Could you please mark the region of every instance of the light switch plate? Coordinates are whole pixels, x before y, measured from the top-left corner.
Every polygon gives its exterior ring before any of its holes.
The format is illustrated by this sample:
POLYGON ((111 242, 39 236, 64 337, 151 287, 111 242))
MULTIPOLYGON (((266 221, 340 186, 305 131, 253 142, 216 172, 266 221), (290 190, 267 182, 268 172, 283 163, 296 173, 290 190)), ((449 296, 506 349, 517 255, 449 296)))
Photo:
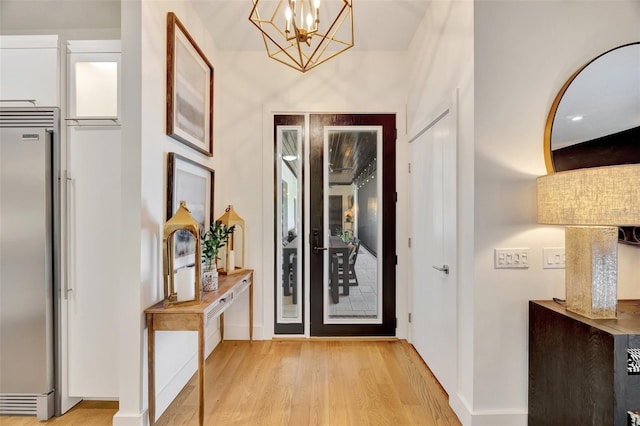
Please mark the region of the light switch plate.
POLYGON ((494 269, 510 269, 515 268, 520 269, 525 268, 529 268, 529 248, 497 248, 494 252, 494 269))
POLYGON ((557 247, 555 248, 543 248, 543 269, 561 269, 565 268, 565 247, 557 247))

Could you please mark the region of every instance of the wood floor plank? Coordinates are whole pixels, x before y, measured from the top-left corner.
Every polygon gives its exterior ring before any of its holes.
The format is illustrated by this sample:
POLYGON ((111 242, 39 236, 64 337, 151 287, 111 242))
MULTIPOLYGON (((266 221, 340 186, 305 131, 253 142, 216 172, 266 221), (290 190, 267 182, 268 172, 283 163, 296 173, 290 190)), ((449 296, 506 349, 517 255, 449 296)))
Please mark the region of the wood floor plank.
MULTIPOLYGON (((448 404, 448 397, 433 375, 410 344, 405 341, 355 341, 333 340, 320 341, 299 339, 294 341, 223 341, 205 362, 205 424, 213 426, 242 425, 287 426, 378 426, 387 425, 454 426, 460 423, 448 404)), ((113 416, 117 411, 117 403, 103 404, 85 401, 64 416, 40 423, 35 417, 0 416, 0 426, 35 426, 52 424, 58 426, 94 426, 111 425, 113 416)), ((197 377, 194 376, 156 423, 161 426, 197 426, 197 377)))

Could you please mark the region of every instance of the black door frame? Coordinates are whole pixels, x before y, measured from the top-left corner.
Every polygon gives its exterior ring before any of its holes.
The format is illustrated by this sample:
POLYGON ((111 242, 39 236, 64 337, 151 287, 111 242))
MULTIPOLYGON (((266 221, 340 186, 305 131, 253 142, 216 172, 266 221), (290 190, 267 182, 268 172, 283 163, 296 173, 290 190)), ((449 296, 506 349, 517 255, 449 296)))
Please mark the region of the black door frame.
MULTIPOLYGON (((309 151, 309 183, 310 191, 308 195, 310 203, 309 224, 304 227, 309 232, 315 228, 323 229, 323 171, 323 152, 324 126, 382 126, 383 135, 382 158, 382 208, 383 213, 382 236, 382 271, 383 275, 382 298, 382 324, 324 324, 323 305, 325 296, 324 285, 323 252, 309 251, 310 272, 321 271, 310 275, 310 336, 396 336, 396 267, 397 263, 396 246, 396 119, 396 114, 310 114, 309 125, 310 144, 309 151)), ((307 241, 313 241, 313 237, 310 233, 307 241)))
MULTIPOLYGON (((304 213, 300 212, 302 218, 301 223, 301 229, 299 233, 300 243, 301 257, 299 261, 299 266, 303 278, 301 282, 301 295, 298 300, 301 305, 301 321, 298 323, 282 323, 278 322, 278 312, 277 304, 281 303, 278 299, 278 290, 277 285, 274 285, 274 332, 276 335, 281 334, 304 334, 305 330, 305 311, 306 289, 304 277, 305 277, 305 264, 304 260, 306 251, 303 237, 305 232, 304 213)), ((281 160, 275 155, 278 151, 276 146, 278 139, 278 126, 300 126, 304 136, 305 131, 305 113, 299 114, 283 114, 274 116, 273 138, 274 144, 274 164, 281 160)), ((304 210, 305 200, 305 193, 304 188, 306 176, 306 172, 304 163, 305 153, 305 145, 303 142, 299 156, 300 184, 303 188, 300 202, 304 210)), ((273 196, 274 200, 274 236, 281 232, 280 224, 276 221, 278 211, 281 207, 277 201, 277 189, 280 184, 278 177, 274 172, 274 192, 273 196)), ((280 268, 274 267, 274 283, 279 283, 280 268)), ((274 254, 283 248, 279 246, 274 238, 274 254)))

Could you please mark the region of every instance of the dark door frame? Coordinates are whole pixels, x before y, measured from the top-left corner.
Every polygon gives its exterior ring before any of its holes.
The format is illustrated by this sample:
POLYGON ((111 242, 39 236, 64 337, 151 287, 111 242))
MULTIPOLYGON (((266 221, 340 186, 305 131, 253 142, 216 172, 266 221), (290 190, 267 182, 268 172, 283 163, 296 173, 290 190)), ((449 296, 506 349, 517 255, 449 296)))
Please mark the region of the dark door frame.
MULTIPOLYGON (((324 126, 382 126, 383 131, 382 164, 382 208, 383 213, 382 236, 382 248, 381 252, 383 269, 382 304, 382 324, 324 324, 323 313, 324 298, 329 296, 324 294, 323 279, 323 252, 315 253, 309 249, 310 279, 310 336, 396 336, 396 267, 397 263, 396 246, 396 204, 397 200, 396 185, 396 114, 310 114, 309 181, 310 192, 308 196, 310 201, 309 224, 304 228, 309 232, 315 228, 322 229, 323 225, 323 148, 324 126), (318 275, 312 271, 321 271, 318 275)), ((313 236, 309 234, 309 241, 313 241, 313 236)))
MULTIPOLYGON (((300 260, 299 267, 303 278, 301 284, 301 295, 298 300, 301 305, 301 321, 298 323, 278 323, 277 303, 281 303, 278 299, 277 287, 274 284, 274 332, 276 335, 281 334, 304 334, 305 330, 305 306, 306 294, 304 261, 300 260)), ((281 160, 276 157, 278 136, 277 138, 278 126, 301 126, 301 130, 304 135, 305 129, 305 113, 299 114, 283 114, 274 116, 273 138, 274 144, 274 163, 281 160)), ((278 176, 274 172, 274 192, 273 196, 274 200, 274 236, 281 232, 280 224, 276 220, 278 211, 281 207, 277 201, 277 187, 281 184, 278 180, 278 176)), ((301 259, 304 259, 306 250, 303 237, 305 230, 304 215, 301 211, 302 216, 301 227, 299 234, 300 241, 301 259)), ((299 173, 300 185, 304 188, 306 173, 304 165, 304 161, 299 161, 299 173)), ((276 266, 274 269, 274 283, 280 283, 279 279, 280 269, 276 266)), ((277 245, 275 238, 274 240, 274 254, 283 248, 277 245)), ((303 188, 300 204, 304 207, 305 192, 303 188)), ((302 150, 299 154, 299 159, 304 159, 304 152, 305 148, 303 142, 302 150)))

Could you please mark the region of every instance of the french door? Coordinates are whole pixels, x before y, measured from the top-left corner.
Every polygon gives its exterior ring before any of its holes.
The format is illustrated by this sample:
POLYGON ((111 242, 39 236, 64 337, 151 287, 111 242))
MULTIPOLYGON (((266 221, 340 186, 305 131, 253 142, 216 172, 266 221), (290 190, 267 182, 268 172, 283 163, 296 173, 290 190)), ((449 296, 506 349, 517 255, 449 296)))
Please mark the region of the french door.
POLYGON ((396 199, 395 176, 395 115, 345 114, 307 114, 296 116, 276 116, 274 120, 276 147, 275 211, 276 271, 275 284, 276 316, 275 334, 304 334, 307 319, 309 323, 309 334, 315 336, 395 336, 395 207, 396 199), (305 316, 305 307, 309 308, 309 315, 305 316))

